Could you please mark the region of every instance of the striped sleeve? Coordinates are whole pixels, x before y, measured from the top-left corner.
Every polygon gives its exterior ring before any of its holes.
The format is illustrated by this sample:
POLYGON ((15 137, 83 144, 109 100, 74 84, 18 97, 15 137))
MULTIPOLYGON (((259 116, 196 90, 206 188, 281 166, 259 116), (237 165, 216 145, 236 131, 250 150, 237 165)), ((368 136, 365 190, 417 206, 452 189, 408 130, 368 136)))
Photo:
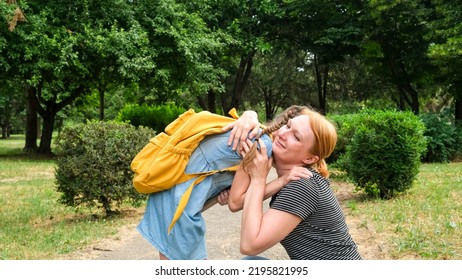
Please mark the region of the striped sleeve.
POLYGON ((292 181, 275 196, 271 202, 271 208, 293 214, 299 216, 302 220, 306 220, 311 215, 317 211, 319 206, 319 191, 316 185, 316 179, 313 177, 308 179, 301 179, 297 181, 292 181))

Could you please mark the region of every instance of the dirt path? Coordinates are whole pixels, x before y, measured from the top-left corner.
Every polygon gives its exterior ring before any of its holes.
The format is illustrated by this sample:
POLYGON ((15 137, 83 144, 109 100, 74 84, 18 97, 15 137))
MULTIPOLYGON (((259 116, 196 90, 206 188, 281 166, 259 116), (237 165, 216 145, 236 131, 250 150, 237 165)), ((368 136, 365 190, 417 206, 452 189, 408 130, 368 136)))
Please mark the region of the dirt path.
MULTIPOLYGON (((141 236, 136 229, 136 224, 132 224, 120 229, 119 233, 113 237, 98 242, 80 251, 63 256, 63 259, 94 260, 154 260, 158 259, 158 252, 145 240, 141 236)), ((243 257, 239 252, 239 241, 240 219, 241 213, 232 213, 225 207, 216 205, 204 212, 204 218, 206 219, 207 229, 206 239, 209 259, 215 260, 240 259, 243 257)), ((344 206, 344 211, 351 235, 357 244, 363 259, 370 260, 376 260, 391 259, 387 249, 386 242, 371 229, 366 225, 362 225, 361 220, 350 214, 350 210, 344 206)), ((287 255, 281 245, 278 244, 263 254, 262 255, 272 259, 288 259, 287 255)), ((357 195, 353 191, 353 187, 348 185, 338 188, 342 190, 337 192, 337 196, 341 204, 345 206, 345 201, 350 199, 357 195)), ((273 172, 272 177, 276 176, 273 172)))
MULTIPOLYGON (((136 229, 136 224, 132 224, 124 227, 119 230, 118 234, 110 238, 98 242, 80 251, 63 256, 63 259, 92 260, 158 260, 158 251, 140 235, 136 229)), ((206 239, 209 259, 214 260, 240 259, 244 256, 239 253, 240 213, 232 213, 225 207, 215 205, 204 213, 207 226, 207 234, 206 239)), ((272 259, 288 259, 283 247, 279 245, 264 253, 263 255, 272 259)))

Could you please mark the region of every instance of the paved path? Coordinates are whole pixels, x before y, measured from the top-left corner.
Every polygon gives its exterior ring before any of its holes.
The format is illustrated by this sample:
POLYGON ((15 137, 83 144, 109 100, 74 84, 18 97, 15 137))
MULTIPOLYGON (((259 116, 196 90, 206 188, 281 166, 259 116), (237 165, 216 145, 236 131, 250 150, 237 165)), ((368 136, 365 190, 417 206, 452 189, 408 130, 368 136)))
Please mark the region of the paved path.
MULTIPOLYGON (((207 229, 206 237, 208 254, 208 259, 215 260, 240 259, 244 256, 239 253, 239 243, 241 212, 234 213, 230 212, 226 206, 221 206, 217 204, 204 212, 204 217, 206 221, 207 229)), ((136 231, 136 224, 122 229, 115 238, 104 240, 82 251, 75 254, 72 258, 79 259, 113 260, 154 260, 158 259, 158 251, 149 243, 136 231)), ((266 251, 263 255, 271 259, 288 259, 287 254, 280 244, 266 251)), ((272 169, 269 179, 275 178, 276 174, 272 169)), ((268 199, 264 204, 266 210, 269 200, 268 199)))

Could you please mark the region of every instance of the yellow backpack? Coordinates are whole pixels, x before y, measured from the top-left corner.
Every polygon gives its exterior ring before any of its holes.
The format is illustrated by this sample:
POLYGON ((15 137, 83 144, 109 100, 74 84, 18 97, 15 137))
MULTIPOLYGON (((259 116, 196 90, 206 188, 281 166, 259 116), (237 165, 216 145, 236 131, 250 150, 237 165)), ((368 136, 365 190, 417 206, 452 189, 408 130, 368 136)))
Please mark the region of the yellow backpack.
POLYGON ((192 108, 185 112, 165 128, 165 132, 160 133, 150 140, 148 144, 133 158, 131 165, 131 169, 134 173, 133 184, 135 189, 140 193, 147 194, 158 192, 168 189, 180 183, 196 178, 182 196, 169 228, 169 233, 173 226, 182 214, 191 194, 193 187, 201 182, 207 177, 218 172, 231 171, 237 171, 238 165, 220 170, 213 170, 208 172, 200 173, 186 174, 185 169, 191 155, 200 142, 205 136, 213 134, 222 133, 221 128, 238 118, 237 111, 233 108, 229 113, 234 118, 214 114, 207 111, 203 111, 196 113, 192 108))

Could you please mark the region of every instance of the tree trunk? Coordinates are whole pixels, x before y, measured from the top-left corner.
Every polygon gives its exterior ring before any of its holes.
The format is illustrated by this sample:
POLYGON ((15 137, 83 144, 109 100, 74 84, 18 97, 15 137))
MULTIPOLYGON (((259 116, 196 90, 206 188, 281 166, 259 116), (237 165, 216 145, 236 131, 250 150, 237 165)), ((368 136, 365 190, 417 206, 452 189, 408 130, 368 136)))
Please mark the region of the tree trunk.
POLYGON ((411 109, 415 115, 418 115, 420 110, 419 105, 419 99, 417 91, 414 89, 410 83, 411 82, 406 82, 403 86, 404 90, 410 97, 410 104, 411 109))
POLYGON ((315 55, 314 64, 315 72, 317 89, 318 95, 319 109, 321 113, 325 114, 327 113, 326 104, 328 90, 327 87, 328 83, 329 65, 320 65, 315 55))
POLYGON ((43 125, 41 139, 39 148, 38 152, 42 154, 50 155, 52 154, 51 147, 52 139, 52 135, 54 127, 54 123, 55 119, 57 113, 66 106, 70 104, 78 97, 86 93, 87 89, 82 85, 73 90, 72 94, 60 102, 56 102, 57 94, 53 94, 53 96, 47 100, 43 98, 40 86, 35 90, 33 95, 31 97, 31 103, 32 101, 36 110, 41 116, 43 120, 43 125))
POLYGON ((30 87, 25 87, 26 97, 26 116, 25 139, 25 146, 23 150, 26 152, 35 152, 38 150, 37 143, 38 128, 37 125, 38 120, 37 111, 35 104, 35 100, 36 88, 30 87))
POLYGON ((213 113, 216 113, 216 97, 215 93, 210 90, 209 90, 206 97, 202 96, 198 96, 196 97, 198 105, 199 105, 201 109, 206 110, 213 113))
POLYGON ((2 137, 0 138, 4 139, 8 138, 8 131, 7 133, 8 126, 6 125, 9 125, 5 122, 2 122, 1 128, 2 130, 2 137))
POLYGON ((394 52, 387 42, 381 39, 380 40, 380 44, 384 53, 385 57, 385 61, 390 71, 392 77, 398 89, 400 96, 400 103, 403 99, 407 103, 415 115, 419 115, 419 100, 417 91, 413 88, 411 84, 412 80, 410 79, 405 67, 399 60, 399 58, 394 52))
POLYGON ((318 64, 316 57, 315 56, 314 65, 316 81, 316 85, 318 96, 318 100, 320 104, 320 97, 322 94, 322 77, 320 69, 320 67, 318 64))
POLYGON ((242 100, 243 93, 248 83, 248 82, 253 64, 253 59, 257 51, 254 50, 246 56, 241 58, 238 70, 237 71, 230 103, 226 104, 223 97, 222 95, 222 105, 225 112, 227 112, 233 108, 240 109, 240 104, 242 100))
POLYGON ((454 119, 457 124, 462 125, 462 101, 461 97, 462 95, 458 96, 456 96, 456 101, 454 113, 454 119))
POLYGON ((397 85, 398 97, 398 103, 397 101, 398 108, 400 111, 404 111, 406 108, 407 99, 406 94, 402 88, 398 86, 397 85))
POLYGON ((102 122, 104 120, 105 102, 105 91, 100 89, 99 90, 99 118, 102 122))
POLYGON ((215 113, 216 113, 216 94, 210 90, 209 90, 207 94, 207 107, 210 112, 215 113))
POLYGON ((328 91, 329 65, 327 64, 325 65, 324 66, 323 77, 324 81, 323 82, 323 87, 322 94, 320 100, 320 109, 323 114, 327 114, 327 95, 328 91))
POLYGON ((4 139, 8 138, 10 135, 9 131, 10 125, 10 119, 11 113, 9 109, 8 110, 9 105, 7 103, 3 109, 3 116, 0 116, 0 121, 2 133, 2 137, 0 138, 4 139))
POLYGON ((52 135, 54 127, 54 122, 56 114, 56 112, 52 112, 52 110, 51 110, 47 113, 46 118, 44 115, 43 117, 43 123, 42 132, 39 149, 38 150, 40 154, 51 155, 52 155, 51 145, 52 141, 52 135))
POLYGON ((196 99, 199 106, 202 110, 208 110, 206 103, 207 103, 204 97, 200 96, 196 96, 196 99))
POLYGON ((273 110, 273 106, 271 89, 266 87, 262 89, 265 100, 264 99, 265 105, 265 111, 266 119, 267 121, 273 119, 274 117, 273 110))

